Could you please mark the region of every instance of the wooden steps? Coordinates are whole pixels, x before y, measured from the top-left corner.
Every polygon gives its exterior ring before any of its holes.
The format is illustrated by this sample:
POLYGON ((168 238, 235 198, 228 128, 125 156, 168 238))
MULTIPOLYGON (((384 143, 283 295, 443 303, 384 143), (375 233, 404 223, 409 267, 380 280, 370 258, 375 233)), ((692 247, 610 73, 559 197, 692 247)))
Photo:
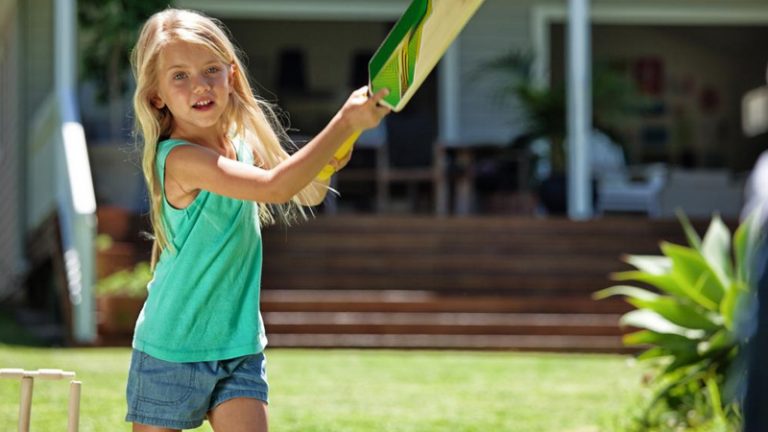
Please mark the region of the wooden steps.
POLYGON ((631 268, 619 259, 624 254, 658 254, 658 242, 663 239, 684 244, 683 232, 676 221, 654 221, 630 218, 610 218, 578 223, 563 219, 496 218, 356 217, 319 218, 295 227, 266 229, 263 234, 265 247, 262 308, 271 346, 298 347, 357 347, 464 349, 499 349, 600 352, 629 352, 621 343, 622 330, 617 326, 620 315, 631 308, 621 299, 592 300, 591 294, 612 284, 607 275, 631 268))
POLYGON ((270 347, 320 348, 376 348, 399 349, 449 349, 472 350, 504 350, 552 352, 628 353, 637 351, 620 346, 616 336, 541 336, 479 335, 475 336, 459 335, 388 334, 378 335, 366 334, 362 335, 352 334, 273 334, 269 336, 270 347))
POLYGON ((498 296, 461 296, 423 291, 374 291, 352 290, 348 291, 316 290, 262 290, 262 310, 272 312, 301 312, 305 311, 324 312, 346 311, 353 312, 465 312, 488 313, 589 313, 620 314, 630 310, 629 306, 623 301, 614 298, 596 302, 587 295, 571 296, 566 295, 550 296, 514 295, 498 296))
POLYGON ((271 346, 319 347, 338 346, 350 347, 514 349, 589 351, 625 351, 620 344, 619 315, 628 308, 622 303, 608 301, 597 311, 586 297, 554 302, 546 298, 453 297, 435 296, 425 292, 352 292, 264 291, 261 303, 271 346))

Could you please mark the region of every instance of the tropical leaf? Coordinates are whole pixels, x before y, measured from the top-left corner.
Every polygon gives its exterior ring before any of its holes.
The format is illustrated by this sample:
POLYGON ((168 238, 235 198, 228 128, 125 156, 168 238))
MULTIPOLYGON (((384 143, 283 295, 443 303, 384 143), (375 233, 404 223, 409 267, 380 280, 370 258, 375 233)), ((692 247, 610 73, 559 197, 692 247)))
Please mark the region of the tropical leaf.
MULTIPOLYGON (((654 346, 644 351, 638 355, 637 359, 641 361, 656 359, 669 356, 671 353, 659 346, 654 346)), ((625 335, 623 338, 623 342, 628 345, 626 338, 630 335, 625 335)), ((640 330, 643 331, 648 331, 646 330, 640 330)))
POLYGON ((725 413, 722 407, 722 400, 720 391, 716 380, 714 374, 712 374, 707 378, 706 385, 710 399, 710 403, 713 408, 715 417, 724 427, 726 423, 725 413))
POLYGON ((615 281, 634 281, 643 282, 651 285, 668 294, 683 297, 688 297, 686 291, 682 289, 672 276, 668 274, 656 275, 641 271, 626 271, 624 272, 617 272, 610 275, 611 279, 615 281))
POLYGON ((716 310, 725 292, 725 288, 710 266, 708 262, 698 250, 665 242, 661 246, 664 254, 672 259, 673 265, 672 278, 677 281, 681 289, 685 290, 693 300, 710 310, 716 310), (702 302, 702 297, 707 300, 702 302), (693 286, 696 290, 690 290, 693 286))
POLYGON ((702 243, 701 252, 702 256, 706 259, 714 273, 716 274, 723 285, 725 284, 727 280, 733 277, 733 271, 731 261, 731 235, 730 231, 719 216, 714 216, 709 226, 702 243))
POLYGON ((675 353, 673 361, 666 366, 659 376, 661 380, 671 378, 678 381, 677 384, 681 384, 688 380, 691 380, 707 366, 702 360, 707 360, 699 355, 695 345, 692 349, 675 353), (682 378, 676 378, 675 374, 681 374, 682 378))
POLYGON ((679 208, 675 209, 675 213, 682 226, 687 239, 690 246, 696 250, 700 250, 702 242, 700 237, 693 227, 690 221, 683 211, 679 208))
POLYGON ((620 320, 621 325, 650 330, 654 332, 659 333, 683 336, 690 339, 699 339, 705 336, 706 333, 702 330, 686 328, 673 323, 659 314, 653 311, 645 309, 638 309, 624 314, 620 320))
POLYGON ((659 356, 672 354, 682 351, 696 351, 697 342, 687 337, 676 334, 661 333, 651 330, 640 330, 635 332, 624 335, 622 340, 625 344, 634 346, 641 345, 654 345, 658 350, 659 356))
POLYGON ((652 300, 658 298, 659 295, 648 290, 628 285, 617 285, 596 292, 591 296, 598 301, 608 297, 618 295, 623 295, 627 297, 639 299, 652 300))
POLYGON ((724 298, 720 305, 720 316, 722 317, 723 323, 727 329, 733 331, 736 318, 737 309, 740 304, 741 298, 749 292, 747 285, 743 282, 739 280, 733 280, 727 289, 724 298))
POLYGON ((708 331, 715 331, 721 328, 721 324, 715 322, 703 311, 698 308, 682 302, 674 297, 668 296, 657 296, 657 298, 649 299, 629 298, 627 301, 639 309, 647 309, 655 312, 672 323, 690 329, 698 329, 708 331))
POLYGON ((735 346, 735 341, 731 332, 723 329, 713 334, 709 339, 708 339, 699 343, 696 349, 699 354, 703 356, 707 356, 712 353, 719 351, 730 349, 735 346))
POLYGON ((656 275, 662 275, 668 273, 672 268, 672 262, 668 257, 660 256, 634 255, 628 255, 623 257, 624 261, 642 271, 656 275))
POLYGON ((734 235, 733 247, 736 265, 736 277, 749 285, 752 282, 750 277, 753 264, 753 253, 756 249, 756 245, 758 240, 758 236, 761 231, 757 225, 759 223, 758 212, 752 212, 742 224, 737 229, 734 235))

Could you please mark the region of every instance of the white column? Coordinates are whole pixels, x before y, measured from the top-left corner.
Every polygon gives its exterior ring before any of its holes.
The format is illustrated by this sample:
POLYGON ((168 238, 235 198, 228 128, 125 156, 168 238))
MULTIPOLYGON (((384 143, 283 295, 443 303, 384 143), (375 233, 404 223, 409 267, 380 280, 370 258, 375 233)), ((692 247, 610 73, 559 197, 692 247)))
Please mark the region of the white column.
MULTIPOLYGON (((460 36, 453 42, 440 61, 438 70, 438 145, 445 147, 460 145, 460 118, 461 114, 460 93, 461 85, 460 36)), ((449 185, 446 176, 440 176, 438 180, 444 183, 435 186, 436 213, 441 216, 449 212, 448 206, 449 200, 448 193, 449 185)), ((471 194, 466 186, 466 182, 458 182, 456 194, 456 214, 465 214, 469 213, 471 194)), ((444 161, 435 161, 438 167, 445 167, 444 161)), ((435 152, 440 157, 445 157, 442 152, 435 152)))
POLYGON ((567 38, 567 147, 568 214, 572 220, 585 220, 591 218, 593 212, 590 159, 590 138, 592 129, 591 76, 590 22, 589 0, 569 0, 569 12, 567 38))
POLYGON ((455 39, 444 55, 439 64, 438 75, 439 96, 438 97, 438 124, 439 129, 438 139, 441 143, 450 145, 459 141, 460 97, 460 90, 461 86, 460 77, 460 37, 455 39))
POLYGON ((77 85, 76 0, 55 0, 54 5, 55 10, 54 27, 54 65, 56 97, 58 102, 60 135, 58 140, 56 167, 57 196, 64 262, 70 299, 73 313, 72 328, 74 340, 80 343, 93 343, 96 338, 96 326, 95 309, 92 289, 95 282, 95 257, 94 242, 96 230, 95 210, 96 204, 84 132, 80 120, 76 92, 77 85))
POLYGON ((74 88, 76 85, 76 64, 77 58, 76 43, 76 3, 72 0, 56 0, 54 5, 55 9, 54 37, 55 75, 55 85, 57 90, 74 88))

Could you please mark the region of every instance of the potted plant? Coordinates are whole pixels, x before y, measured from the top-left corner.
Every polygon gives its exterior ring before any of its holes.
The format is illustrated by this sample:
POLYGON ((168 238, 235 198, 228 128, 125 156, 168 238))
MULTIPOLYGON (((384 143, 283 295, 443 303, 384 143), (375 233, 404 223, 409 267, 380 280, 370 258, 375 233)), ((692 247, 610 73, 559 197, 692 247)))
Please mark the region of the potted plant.
POLYGON ((718 216, 713 218, 703 239, 699 237, 684 215, 679 214, 690 246, 661 242, 662 256, 627 256, 624 260, 637 269, 613 274, 613 279, 623 283, 595 293, 597 299, 622 294, 636 309, 622 316, 621 323, 639 329, 623 337, 625 345, 645 347, 638 358, 650 366, 648 399, 627 421, 622 430, 635 431, 686 430, 738 430, 740 411, 736 400, 743 375, 738 367, 734 367, 740 348, 739 313, 750 293, 752 263, 759 233, 753 217, 740 225, 733 235, 718 216), (641 284, 624 284, 630 280, 641 284))
MULTIPOLYGON (((545 86, 537 85, 534 79, 533 66, 533 56, 527 52, 513 51, 484 64, 483 72, 494 73, 500 81, 499 88, 500 103, 511 98, 519 109, 519 116, 513 120, 522 125, 523 131, 508 144, 512 150, 527 149, 533 158, 534 168, 531 172, 542 177, 536 179, 542 202, 550 213, 564 213, 566 193, 565 178, 567 160, 566 137, 567 133, 566 116, 566 85, 561 82, 545 86)), ((593 126, 620 143, 612 131, 629 109, 639 105, 641 101, 632 82, 615 68, 605 63, 596 63, 593 70, 592 83, 593 126)))
POLYGON ((132 336, 134 325, 143 305, 147 295, 147 284, 152 280, 152 275, 149 262, 142 261, 130 269, 121 270, 99 280, 95 286, 99 335, 109 339, 122 339, 132 336))

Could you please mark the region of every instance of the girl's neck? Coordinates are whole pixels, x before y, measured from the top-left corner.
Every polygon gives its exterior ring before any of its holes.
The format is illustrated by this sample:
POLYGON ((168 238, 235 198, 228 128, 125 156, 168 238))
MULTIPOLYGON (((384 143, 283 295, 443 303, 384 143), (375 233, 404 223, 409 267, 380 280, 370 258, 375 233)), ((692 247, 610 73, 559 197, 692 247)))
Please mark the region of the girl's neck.
POLYGON ((219 153, 228 154, 231 149, 231 144, 225 133, 196 133, 189 131, 182 130, 181 128, 178 128, 171 133, 171 138, 184 140, 196 144, 209 148, 219 153))

